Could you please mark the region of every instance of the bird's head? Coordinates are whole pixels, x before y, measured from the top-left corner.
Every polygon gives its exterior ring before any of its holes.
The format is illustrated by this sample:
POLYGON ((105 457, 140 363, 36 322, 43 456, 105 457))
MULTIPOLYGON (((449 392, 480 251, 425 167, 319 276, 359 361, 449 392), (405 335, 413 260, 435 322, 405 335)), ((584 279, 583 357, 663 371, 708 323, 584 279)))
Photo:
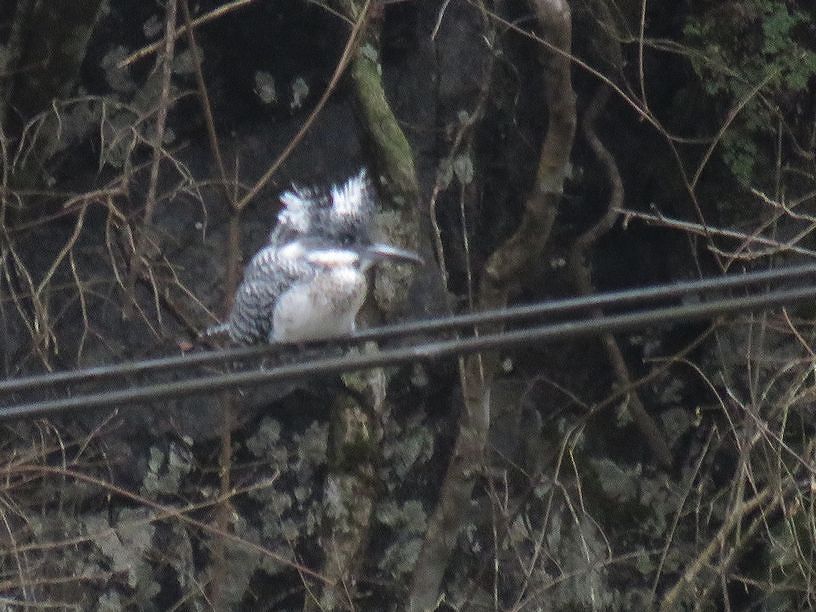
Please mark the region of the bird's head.
POLYGON ((281 195, 280 199, 284 206, 278 215, 278 222, 270 237, 270 242, 279 244, 303 237, 319 238, 336 243, 344 247, 370 242, 370 228, 375 210, 374 191, 365 168, 343 183, 324 189, 295 186, 281 195))

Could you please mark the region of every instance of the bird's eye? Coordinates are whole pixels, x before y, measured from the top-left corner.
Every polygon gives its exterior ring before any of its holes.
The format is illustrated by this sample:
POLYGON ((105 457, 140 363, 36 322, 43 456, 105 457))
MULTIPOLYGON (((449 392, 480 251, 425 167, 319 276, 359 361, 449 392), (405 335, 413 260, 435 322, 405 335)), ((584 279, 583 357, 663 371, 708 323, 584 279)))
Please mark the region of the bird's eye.
POLYGON ((354 234, 351 230, 347 230, 340 233, 338 237, 338 240, 342 246, 348 246, 355 242, 355 238, 354 234))

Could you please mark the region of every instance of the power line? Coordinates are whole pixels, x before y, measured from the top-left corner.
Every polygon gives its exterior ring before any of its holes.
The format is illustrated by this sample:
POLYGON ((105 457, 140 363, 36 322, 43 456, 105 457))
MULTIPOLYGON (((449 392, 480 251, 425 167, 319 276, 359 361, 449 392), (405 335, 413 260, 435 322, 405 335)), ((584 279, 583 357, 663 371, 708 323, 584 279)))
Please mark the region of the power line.
MULTIPOLYGON (((505 324, 549 316, 566 315, 598 308, 620 307, 640 303, 689 297, 707 292, 730 290, 768 283, 779 283, 816 275, 816 264, 806 264, 770 270, 639 288, 513 307, 504 309, 410 322, 362 330, 352 338, 342 338, 337 341, 345 345, 361 344, 368 341, 382 342, 406 336, 432 334, 460 329, 469 329, 481 325, 505 324)), ((0 382, 0 395, 58 385, 74 385, 98 382, 114 378, 157 371, 181 370, 206 365, 231 363, 278 353, 287 345, 275 344, 235 348, 153 359, 10 379, 0 382)))
POLYGON ((704 303, 678 305, 582 320, 574 320, 498 333, 424 343, 387 349, 374 353, 324 358, 262 370, 229 373, 180 381, 82 395, 0 408, 0 420, 50 415, 61 411, 114 406, 222 390, 228 388, 297 380, 315 376, 437 359, 455 355, 464 355, 483 351, 513 348, 538 343, 547 343, 574 337, 597 335, 680 321, 705 319, 728 313, 742 312, 816 298, 816 285, 800 288, 771 291, 758 295, 719 299, 704 303))

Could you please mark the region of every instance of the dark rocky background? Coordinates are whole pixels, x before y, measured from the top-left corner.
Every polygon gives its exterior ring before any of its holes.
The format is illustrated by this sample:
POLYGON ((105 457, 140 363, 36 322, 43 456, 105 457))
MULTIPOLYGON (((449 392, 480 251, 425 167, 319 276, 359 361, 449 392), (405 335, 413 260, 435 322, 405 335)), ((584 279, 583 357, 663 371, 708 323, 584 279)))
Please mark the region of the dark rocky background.
MULTIPOLYGON (((215 17, 195 27, 196 54, 182 32, 168 57, 163 39, 168 10, 184 26, 184 0, 57 2, 13 0, 0 4, 0 353, 5 378, 211 350, 224 343, 198 335, 223 317, 244 263, 265 240, 278 212, 277 194, 292 183, 329 185, 366 166, 375 178, 382 208, 375 223, 383 237, 422 253, 428 264, 410 276, 390 269, 378 273, 363 318, 368 325, 775 266, 813 257, 816 120, 816 16, 808 2, 789 0, 645 3, 597 1, 316 2, 190 3, 191 18, 215 17), (318 109, 313 123, 245 207, 239 205, 318 109), (121 60, 157 41, 159 47, 121 68, 121 60)), ((813 310, 807 306, 571 341, 464 359, 417 363, 411 366, 4 422, 0 600, 7 609, 159 610, 422 609, 465 610, 808 609, 814 602, 813 310)), ((337 347, 311 347, 242 362, 0 396, 2 406, 273 365, 337 352, 337 347)))

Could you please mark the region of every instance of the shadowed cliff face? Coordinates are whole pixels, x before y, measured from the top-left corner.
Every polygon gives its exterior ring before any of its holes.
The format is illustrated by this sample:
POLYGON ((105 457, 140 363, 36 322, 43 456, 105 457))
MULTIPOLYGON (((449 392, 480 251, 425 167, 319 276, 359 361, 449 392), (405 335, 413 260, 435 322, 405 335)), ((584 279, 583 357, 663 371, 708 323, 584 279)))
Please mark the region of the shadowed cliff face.
MULTIPOLYGON (((328 608, 384 609, 404 600, 430 532, 451 551, 426 565, 440 572, 445 608, 640 609, 686 601, 691 593, 715 607, 723 600, 795 609, 810 601, 810 441, 814 432, 810 308, 704 325, 680 325, 495 354, 495 378, 477 399, 488 418, 485 452, 459 466, 460 418, 472 397, 455 360, 248 389, 14 424, 4 431, 6 551, 25 552, 0 558, 12 595, 33 603, 60 601, 85 609, 122 609, 135 602, 161 610, 191 602, 223 609, 310 609, 310 593, 328 608), (469 486, 448 531, 432 532, 446 477, 460 467, 469 486), (635 395, 669 447, 671 470, 658 465, 630 411, 635 395), (605 352, 613 342, 632 380, 622 384, 605 352)), ((233 208, 296 137, 324 95, 353 28, 342 12, 358 3, 252 2, 195 29, 213 122, 201 111, 195 60, 184 35, 177 39, 167 94, 168 118, 159 148, 154 129, 163 94, 161 48, 121 68, 119 62, 163 37, 165 3, 113 0, 107 3, 0 2, 0 60, 17 61, 0 69, 2 136, 0 151, 0 365, 7 376, 205 350, 196 333, 223 318, 229 266, 239 271, 267 239, 280 209, 278 194, 293 183, 329 185, 369 167, 382 205, 375 215, 376 239, 420 249, 428 265, 408 275, 376 275, 360 325, 478 307, 483 267, 530 213, 540 154, 561 92, 546 76, 553 58, 535 38, 552 34, 537 22, 538 2, 485 7, 463 2, 394 2, 374 6, 347 68, 300 142, 239 215, 233 208), (380 119, 403 139, 386 153, 407 163, 385 168, 380 119), (132 297, 125 286, 140 240, 142 267, 132 297), (150 225, 143 222, 150 192, 156 201, 150 225), (382 106, 360 98, 364 86, 382 106), (222 162, 212 153, 211 126, 222 162)), ((610 18, 607 3, 572 3, 573 54, 619 87, 594 119, 594 131, 618 169, 627 215, 582 254, 594 289, 613 289, 783 262, 791 250, 811 255, 813 81, 789 45, 807 47, 813 23, 801 2, 755 1, 647 6, 642 71, 639 56, 640 3, 624 3, 610 18), (669 217, 698 225, 693 235, 665 223, 669 217), (736 56, 728 37, 755 52, 736 56), (770 74, 769 86, 748 94, 770 74)), ((577 240, 605 214, 616 188, 585 127, 601 79, 572 62, 578 126, 552 233, 543 251, 514 278, 521 303, 576 294, 568 263, 577 240)), ((261 360, 193 370, 195 377, 286 365, 296 358, 336 356, 340 348, 296 347, 261 360)), ((169 370, 93 386, 100 391, 176 381, 184 374, 169 370)), ((194 19, 229 5, 209 0, 191 6, 194 19)), ((75 393, 59 386, 54 398, 75 393)))

